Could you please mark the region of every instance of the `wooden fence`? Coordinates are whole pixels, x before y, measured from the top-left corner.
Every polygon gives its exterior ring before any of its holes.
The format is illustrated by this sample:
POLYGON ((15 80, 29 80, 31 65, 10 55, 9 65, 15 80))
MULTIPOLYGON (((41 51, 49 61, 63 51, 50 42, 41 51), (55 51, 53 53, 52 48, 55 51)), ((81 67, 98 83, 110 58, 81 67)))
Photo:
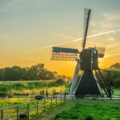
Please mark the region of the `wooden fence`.
POLYGON ((66 100, 66 93, 58 95, 56 95, 47 97, 40 100, 36 100, 26 103, 25 103, 18 105, 8 107, 0 109, 0 120, 29 120, 27 119, 31 120, 35 120, 33 119, 38 120, 36 119, 40 120, 38 119, 41 118, 43 113, 48 111, 52 109, 53 108, 57 107, 57 105, 64 103, 66 100))

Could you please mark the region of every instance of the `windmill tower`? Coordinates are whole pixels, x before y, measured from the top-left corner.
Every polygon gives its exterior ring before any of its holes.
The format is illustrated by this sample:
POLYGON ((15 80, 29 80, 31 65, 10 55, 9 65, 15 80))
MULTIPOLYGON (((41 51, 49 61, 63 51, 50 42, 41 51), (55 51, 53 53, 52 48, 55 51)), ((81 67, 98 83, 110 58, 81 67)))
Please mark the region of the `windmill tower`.
MULTIPOLYGON (((77 62, 74 75, 73 78, 70 90, 70 95, 72 96, 76 96, 77 98, 82 97, 83 97, 86 95, 95 95, 111 97, 111 87, 110 80, 108 80, 106 81, 102 74, 100 69, 98 66, 98 59, 104 57, 105 48, 86 48, 86 41, 88 29, 91 12, 91 9, 84 9, 84 30, 82 46, 82 50, 80 53, 78 49, 67 48, 53 47, 52 55, 51 59, 54 60, 66 60, 77 61, 77 62), (82 71, 82 74, 80 78, 78 77, 79 73, 79 71, 82 71)), ((106 71, 104 71, 108 73, 110 72, 106 71)))

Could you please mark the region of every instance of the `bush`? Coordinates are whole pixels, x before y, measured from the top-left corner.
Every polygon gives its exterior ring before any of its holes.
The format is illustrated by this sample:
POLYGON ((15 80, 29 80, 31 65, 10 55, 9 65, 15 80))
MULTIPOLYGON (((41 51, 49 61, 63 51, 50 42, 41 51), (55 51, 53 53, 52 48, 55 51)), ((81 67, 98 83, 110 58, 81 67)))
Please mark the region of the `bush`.
POLYGON ((93 120, 93 117, 90 115, 89 115, 84 119, 87 120, 93 120))
POLYGON ((50 87, 57 87, 61 85, 64 85, 65 83, 66 82, 62 79, 58 79, 58 80, 51 82, 47 85, 50 87))
MULTIPOLYGON (((117 88, 120 87, 120 69, 111 69, 110 72, 110 79, 112 82, 114 87, 116 88, 117 86, 117 88)), ((108 74, 106 72, 102 71, 102 74, 106 81, 107 79, 108 81, 108 74)))
POLYGON ((56 84, 61 85, 65 84, 65 81, 62 79, 58 79, 56 82, 56 84))
POLYGON ((120 78, 116 78, 115 80, 114 78, 113 84, 115 88, 119 88, 120 86, 120 78))

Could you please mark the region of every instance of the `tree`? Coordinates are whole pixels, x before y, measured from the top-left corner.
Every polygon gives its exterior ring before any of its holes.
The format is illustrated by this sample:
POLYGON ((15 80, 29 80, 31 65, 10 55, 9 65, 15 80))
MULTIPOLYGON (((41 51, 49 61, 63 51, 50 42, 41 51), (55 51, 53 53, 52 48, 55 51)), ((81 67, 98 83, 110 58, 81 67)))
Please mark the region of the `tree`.
POLYGON ((19 66, 8 67, 1 69, 0 70, 0 80, 40 80, 40 79, 44 80, 48 80, 58 78, 57 76, 58 76, 56 72, 52 72, 47 70, 47 69, 44 68, 44 64, 36 64, 38 65, 34 65, 30 67, 23 67, 23 68, 19 66))
POLYGON ((44 64, 40 64, 32 66, 28 69, 29 80, 30 79, 36 80, 34 79, 38 80, 41 79, 40 76, 41 72, 45 71, 44 70, 44 64))
POLYGON ((112 65, 109 67, 115 69, 120 69, 120 63, 116 63, 112 65))

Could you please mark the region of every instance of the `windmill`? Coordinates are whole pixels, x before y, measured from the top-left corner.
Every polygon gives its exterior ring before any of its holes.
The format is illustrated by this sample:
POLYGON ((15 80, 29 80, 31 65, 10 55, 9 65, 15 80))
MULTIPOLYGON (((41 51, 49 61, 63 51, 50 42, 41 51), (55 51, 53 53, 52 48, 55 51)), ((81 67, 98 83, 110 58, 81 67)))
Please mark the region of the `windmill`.
POLYGON ((111 97, 111 82, 109 78, 110 74, 109 71, 104 71, 108 73, 107 81, 102 74, 101 70, 98 66, 98 59, 104 57, 105 48, 95 48, 97 47, 86 48, 86 41, 88 30, 89 22, 91 13, 91 9, 84 9, 84 30, 82 46, 82 51, 79 52, 79 50, 71 48, 65 48, 57 47, 53 47, 51 60, 64 60, 73 61, 77 61, 77 62, 73 78, 70 90, 70 95, 72 96, 76 96, 77 98, 87 96, 85 95, 90 95, 95 96, 93 95, 100 96, 104 96, 111 97), (82 74, 80 78, 79 77, 79 72, 82 71, 82 74))

